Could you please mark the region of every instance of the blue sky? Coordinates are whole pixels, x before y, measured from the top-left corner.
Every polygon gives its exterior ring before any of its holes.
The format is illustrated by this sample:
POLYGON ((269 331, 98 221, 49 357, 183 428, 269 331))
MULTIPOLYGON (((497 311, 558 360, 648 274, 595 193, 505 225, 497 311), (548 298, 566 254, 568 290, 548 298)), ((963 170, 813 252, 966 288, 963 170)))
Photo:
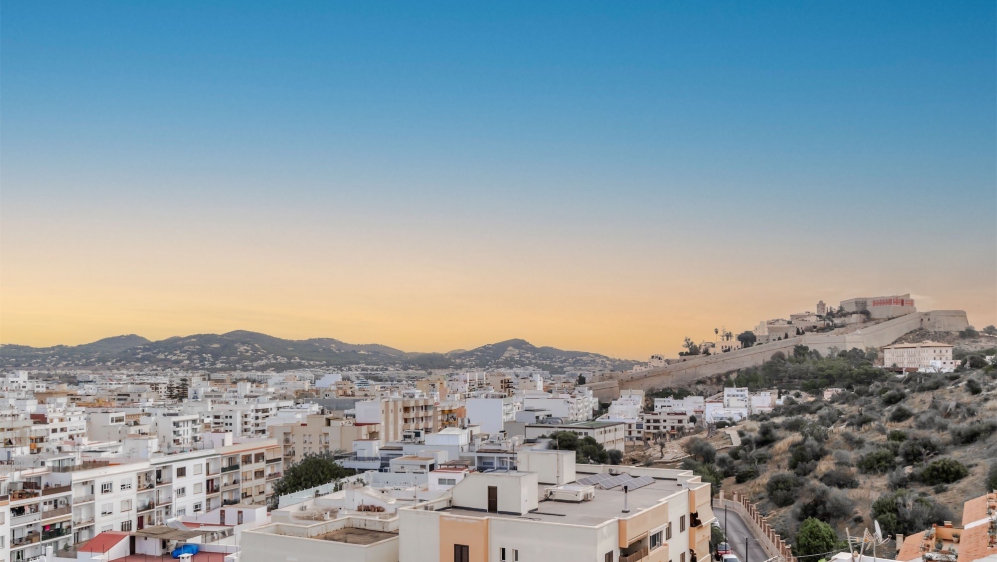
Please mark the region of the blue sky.
MULTIPOLYGON (((24 296, 24 304, 64 296, 62 319, 80 327, 73 332, 20 329, 33 310, 10 302, 37 276, 64 275, 66 285, 145 287, 179 256, 194 256, 206 248, 215 262, 190 262, 193 272, 219 267, 248 243, 260 262, 293 265, 304 285, 259 282, 251 296, 321 291, 328 271, 313 265, 318 254, 335 270, 374 275, 393 264, 477 283, 481 271, 497 277, 527 270, 540 279, 536 288, 509 283, 506 299, 531 301, 572 282, 589 298, 611 298, 638 285, 592 269, 658 279, 645 296, 662 299, 653 314, 667 316, 684 280, 718 295, 730 294, 729 284, 786 274, 806 304, 812 293, 841 298, 890 290, 915 292, 948 307, 970 309, 974 324, 997 322, 997 184, 995 9, 994 2, 518 3, 21 2, 3 3, 0 72, 0 209, 7 315, 0 341, 83 340, 136 322, 101 300, 108 317, 87 331, 87 313, 71 304, 87 296, 49 287, 24 296), (79 252, 114 254, 91 270, 79 252), (805 276, 816 266, 838 273, 805 276)), ((177 285, 177 295, 222 295, 237 279, 216 274, 217 285, 177 285)), ((442 336, 438 345, 390 329, 383 338, 443 349, 465 345, 442 336)), ((679 346, 648 336, 622 354, 679 346)), ((440 321, 412 312, 392 324, 422 326, 440 321)), ((303 332, 346 330, 349 325, 302 322, 303 332)), ((218 326, 250 321, 266 332, 266 320, 246 313, 218 326)), ((422 298, 403 287, 384 287, 391 299, 422 298)), ((781 302, 789 282, 772 283, 771 302, 781 302)), ((525 335, 536 322, 510 323, 509 335, 525 335)), ((467 323, 486 312, 469 296, 467 323)), ((136 295, 132 307, 161 300, 158 294, 136 295)), ((763 311, 749 309, 730 321, 747 323, 763 311)), ((148 329, 203 331, 183 323, 148 329)), ((742 296, 732 294, 723 310, 745 305, 742 296)), ((553 326, 534 337, 557 337, 553 326)), ((374 328, 355 337, 380 337, 374 328)))

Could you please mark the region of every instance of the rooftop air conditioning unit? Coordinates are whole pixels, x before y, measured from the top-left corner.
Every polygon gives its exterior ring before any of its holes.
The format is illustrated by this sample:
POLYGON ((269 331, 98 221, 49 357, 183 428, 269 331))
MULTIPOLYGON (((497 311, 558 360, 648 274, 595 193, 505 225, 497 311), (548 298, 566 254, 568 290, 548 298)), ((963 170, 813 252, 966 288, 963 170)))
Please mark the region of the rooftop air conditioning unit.
POLYGON ((562 485, 550 487, 545 490, 545 498, 549 500, 578 503, 594 499, 595 495, 595 486, 569 485, 562 485))

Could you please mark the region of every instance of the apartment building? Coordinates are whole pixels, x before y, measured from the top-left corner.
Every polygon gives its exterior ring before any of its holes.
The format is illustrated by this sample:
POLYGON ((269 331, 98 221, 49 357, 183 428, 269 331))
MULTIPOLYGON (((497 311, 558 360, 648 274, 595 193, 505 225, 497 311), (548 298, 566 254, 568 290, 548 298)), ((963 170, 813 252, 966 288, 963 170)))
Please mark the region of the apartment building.
POLYGON ((212 431, 225 431, 230 432, 236 437, 264 437, 268 436, 267 427, 267 420, 277 415, 280 405, 277 401, 248 401, 244 403, 212 403, 207 414, 212 431))
POLYGON ((273 493, 273 483, 283 475, 283 456, 277 439, 262 439, 224 445, 214 449, 218 460, 209 462, 208 469, 207 497, 209 510, 237 504, 250 505, 263 505, 273 493))
POLYGON ((438 431, 440 427, 439 413, 435 403, 431 398, 421 397, 395 397, 364 401, 355 403, 355 418, 357 424, 380 424, 379 436, 382 442, 393 441, 401 441, 407 436, 416 435, 420 436, 438 431))
POLYGON ((938 373, 953 372, 960 363, 952 358, 953 346, 939 342, 926 341, 918 343, 902 343, 883 347, 884 365, 887 369, 893 369, 904 371, 934 372, 938 373))
POLYGON ((622 422, 598 421, 590 422, 556 423, 527 424, 525 428, 525 437, 527 441, 532 441, 549 436, 558 432, 568 432, 576 435, 580 438, 585 437, 592 437, 607 450, 614 449, 621 451, 625 451, 626 435, 626 424, 622 422))
POLYGON ((483 433, 495 435, 503 431, 505 423, 514 421, 516 412, 522 409, 522 402, 504 393, 492 392, 481 392, 475 396, 467 398, 464 402, 466 417, 471 424, 478 425, 483 433))
POLYGON ((341 418, 331 415, 313 414, 307 416, 303 422, 272 425, 268 428, 269 435, 281 445, 284 462, 287 466, 299 462, 307 456, 313 454, 328 454, 340 451, 351 451, 354 440, 380 439, 380 423, 362 424, 353 419, 341 418))
POLYGON ((599 404, 589 388, 579 388, 570 394, 566 393, 552 394, 539 391, 528 391, 523 394, 523 409, 544 410, 550 411, 552 416, 567 421, 586 421, 591 419, 599 404))
POLYGON ((562 561, 593 560, 621 562, 686 562, 708 560, 710 527, 714 519, 710 505, 709 485, 687 471, 619 467, 624 473, 615 477, 608 474, 609 467, 585 466, 586 471, 563 477, 566 483, 550 485, 556 477, 548 472, 470 473, 442 498, 399 510, 399 562, 473 561, 504 562, 536 560, 562 561))

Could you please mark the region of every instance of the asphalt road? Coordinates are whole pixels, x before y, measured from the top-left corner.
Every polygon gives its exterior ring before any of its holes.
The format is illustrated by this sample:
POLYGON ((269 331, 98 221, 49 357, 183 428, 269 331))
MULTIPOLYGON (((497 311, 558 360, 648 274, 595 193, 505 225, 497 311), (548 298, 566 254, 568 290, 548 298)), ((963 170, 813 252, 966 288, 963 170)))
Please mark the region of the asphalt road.
MULTIPOLYGON (((727 510, 726 517, 726 525, 730 528, 724 528, 727 540, 731 545, 734 553, 741 562, 763 562, 769 558, 767 554, 756 541, 748 526, 734 510, 727 510), (745 548, 745 537, 748 537, 748 551, 746 557, 745 548)), ((725 524, 725 508, 715 508, 714 513, 722 528, 725 524)))

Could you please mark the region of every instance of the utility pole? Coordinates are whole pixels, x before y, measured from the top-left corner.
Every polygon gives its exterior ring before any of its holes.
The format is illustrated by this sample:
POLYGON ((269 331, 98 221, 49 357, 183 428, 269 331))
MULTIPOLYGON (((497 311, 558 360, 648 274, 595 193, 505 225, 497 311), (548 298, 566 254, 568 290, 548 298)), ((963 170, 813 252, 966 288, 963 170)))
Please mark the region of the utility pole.
POLYGON ((745 540, 745 561, 743 562, 748 562, 749 557, 748 544, 748 538, 746 535, 745 540))

